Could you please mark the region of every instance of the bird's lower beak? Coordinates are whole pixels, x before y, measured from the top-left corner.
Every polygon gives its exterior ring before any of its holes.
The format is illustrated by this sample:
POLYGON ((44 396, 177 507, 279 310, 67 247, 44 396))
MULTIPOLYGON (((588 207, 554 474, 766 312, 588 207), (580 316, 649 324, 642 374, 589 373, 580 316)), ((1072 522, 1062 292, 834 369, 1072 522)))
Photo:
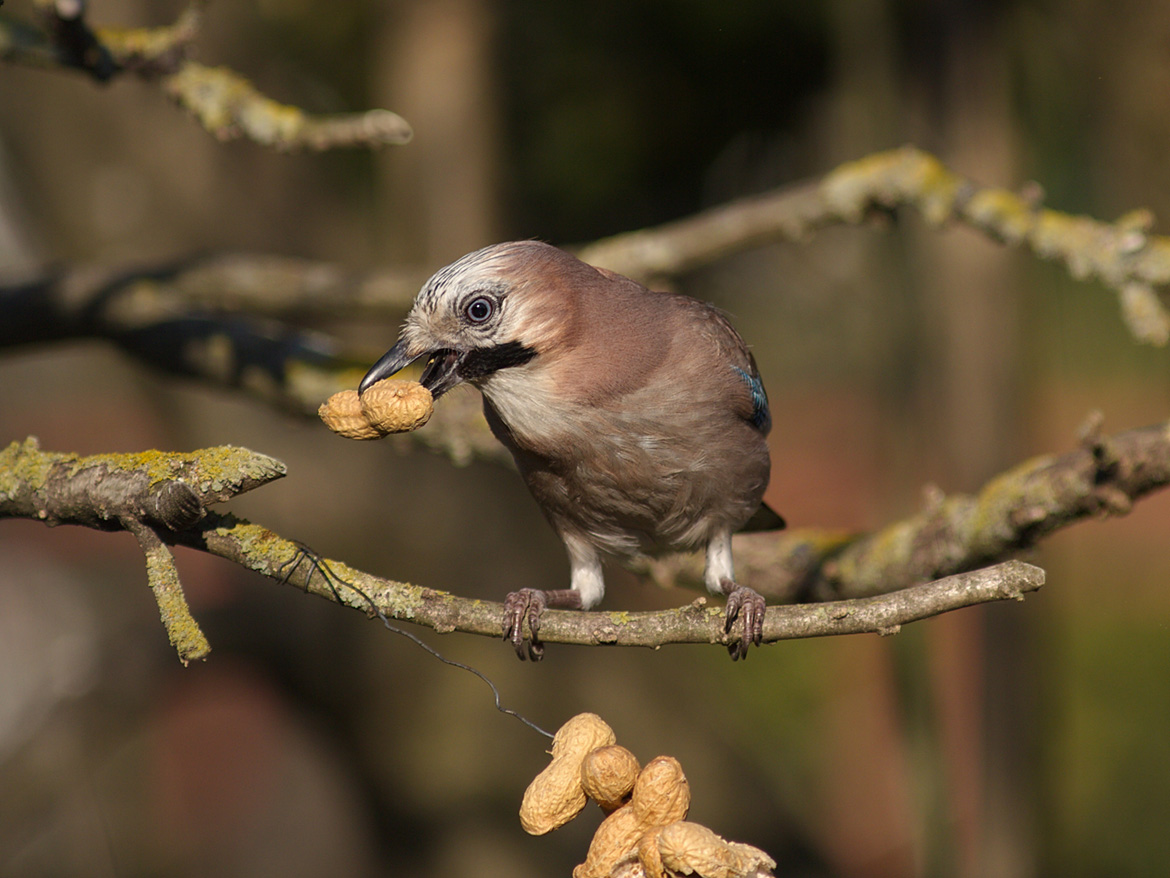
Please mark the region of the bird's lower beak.
POLYGON ((456 370, 459 360, 458 353, 450 349, 426 350, 412 349, 405 339, 399 341, 370 368, 359 384, 359 395, 376 382, 392 376, 413 362, 425 356, 429 356, 429 361, 420 378, 420 383, 430 390, 435 399, 462 381, 456 370))

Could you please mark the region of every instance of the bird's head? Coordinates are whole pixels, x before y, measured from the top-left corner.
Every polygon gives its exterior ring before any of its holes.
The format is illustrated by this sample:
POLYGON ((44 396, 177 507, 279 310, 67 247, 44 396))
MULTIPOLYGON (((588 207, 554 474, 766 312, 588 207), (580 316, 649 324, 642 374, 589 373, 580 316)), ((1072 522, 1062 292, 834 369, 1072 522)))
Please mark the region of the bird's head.
POLYGON ((501 370, 522 366, 532 361, 563 335, 570 320, 558 289, 571 289, 571 274, 581 269, 595 271, 565 252, 540 242, 527 241, 493 245, 465 256, 434 274, 420 290, 396 344, 378 360, 361 381, 359 392, 426 356, 428 363, 419 381, 437 397, 461 382, 480 383, 501 370))

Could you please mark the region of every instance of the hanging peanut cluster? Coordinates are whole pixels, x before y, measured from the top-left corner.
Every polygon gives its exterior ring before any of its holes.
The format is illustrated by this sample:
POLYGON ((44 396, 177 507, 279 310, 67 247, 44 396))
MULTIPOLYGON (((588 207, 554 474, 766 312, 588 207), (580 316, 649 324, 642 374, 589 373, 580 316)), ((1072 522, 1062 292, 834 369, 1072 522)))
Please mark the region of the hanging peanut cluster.
POLYGON ((521 826, 532 835, 542 835, 567 823, 584 808, 591 797, 608 815, 597 829, 583 864, 575 867, 572 878, 666 878, 694 875, 704 878, 760 878, 773 875, 774 862, 765 852, 747 845, 726 841, 705 827, 685 820, 690 804, 690 787, 677 759, 659 755, 643 768, 629 750, 617 744, 613 730, 599 717, 588 712, 573 717, 556 732, 551 751, 552 761, 530 784, 523 797, 520 813, 521 826))
POLYGON ((345 390, 334 394, 318 408, 318 416, 331 430, 346 438, 361 440, 379 439, 393 433, 409 432, 424 425, 433 413, 433 400, 431 392, 418 382, 394 379, 385 379, 372 385, 360 396, 356 390, 345 390))

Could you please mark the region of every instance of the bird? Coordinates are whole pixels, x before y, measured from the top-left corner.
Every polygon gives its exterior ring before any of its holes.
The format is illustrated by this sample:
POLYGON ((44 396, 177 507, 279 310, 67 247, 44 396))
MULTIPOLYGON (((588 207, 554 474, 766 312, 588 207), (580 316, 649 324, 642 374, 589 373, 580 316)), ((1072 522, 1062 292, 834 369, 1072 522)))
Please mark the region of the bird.
POLYGON ((714 306, 679 293, 653 291, 625 276, 591 265, 550 244, 531 240, 495 244, 468 254, 435 273, 419 290, 395 344, 365 373, 358 394, 420 359, 427 362, 419 380, 436 398, 463 382, 478 388, 491 432, 510 452, 527 487, 565 547, 570 564, 569 589, 523 588, 506 595, 503 632, 521 659, 541 659, 540 618, 546 608, 592 609, 604 596, 603 559, 662 555, 706 548, 704 583, 710 592, 727 597, 723 629, 733 659, 746 658, 749 646, 761 644, 766 603, 759 593, 734 581, 731 536, 740 529, 779 529, 785 522, 762 501, 771 474, 767 438, 772 421, 766 392, 752 352, 723 313, 714 306))

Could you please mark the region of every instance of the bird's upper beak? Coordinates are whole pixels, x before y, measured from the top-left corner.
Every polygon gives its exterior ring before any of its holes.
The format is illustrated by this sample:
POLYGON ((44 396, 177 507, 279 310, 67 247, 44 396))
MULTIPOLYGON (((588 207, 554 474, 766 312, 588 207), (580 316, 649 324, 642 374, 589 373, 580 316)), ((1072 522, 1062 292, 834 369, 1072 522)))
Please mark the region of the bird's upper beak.
POLYGON ((462 381, 456 370, 460 358, 456 351, 444 348, 434 349, 414 345, 404 336, 370 368, 359 384, 359 395, 378 381, 390 377, 415 361, 425 356, 430 358, 420 378, 420 383, 427 387, 435 399, 462 381))

